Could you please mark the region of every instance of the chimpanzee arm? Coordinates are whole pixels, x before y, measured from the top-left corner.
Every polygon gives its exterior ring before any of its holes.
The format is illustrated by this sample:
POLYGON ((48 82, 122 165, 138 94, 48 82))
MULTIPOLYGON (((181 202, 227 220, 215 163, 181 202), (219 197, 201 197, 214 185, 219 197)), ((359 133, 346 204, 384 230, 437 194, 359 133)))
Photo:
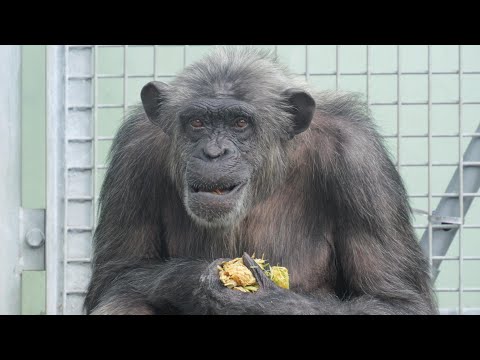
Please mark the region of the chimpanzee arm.
POLYGON ((207 261, 176 258, 163 261, 151 261, 131 264, 118 271, 117 276, 111 281, 97 301, 97 305, 89 311, 93 314, 175 314, 203 313, 207 310, 195 298, 194 291, 199 288, 199 277, 209 265, 207 261))
POLYGON ((335 234, 335 247, 338 269, 343 279, 344 295, 357 299, 349 304, 351 310, 357 309, 374 312, 378 311, 392 313, 433 313, 437 311, 430 278, 428 263, 419 245, 411 223, 411 214, 405 189, 401 178, 390 159, 378 133, 375 129, 367 107, 350 95, 337 98, 334 108, 341 112, 347 112, 330 118, 338 127, 337 135, 341 138, 342 145, 337 148, 337 156, 330 170, 332 174, 327 182, 326 187, 334 200, 335 234))
POLYGON ((280 288, 269 279, 264 274, 247 254, 244 254, 244 264, 255 265, 251 268, 260 286, 258 292, 251 294, 247 294, 225 288, 218 280, 217 262, 212 263, 206 271, 208 275, 202 276, 200 289, 197 293, 199 303, 203 311, 212 314, 252 314, 283 315, 287 314, 300 315, 392 315, 397 314, 401 315, 416 314, 435 314, 436 310, 432 302, 414 290, 402 289, 396 284, 386 291, 381 292, 374 289, 371 294, 365 292, 344 300, 333 294, 326 295, 302 294, 280 288))

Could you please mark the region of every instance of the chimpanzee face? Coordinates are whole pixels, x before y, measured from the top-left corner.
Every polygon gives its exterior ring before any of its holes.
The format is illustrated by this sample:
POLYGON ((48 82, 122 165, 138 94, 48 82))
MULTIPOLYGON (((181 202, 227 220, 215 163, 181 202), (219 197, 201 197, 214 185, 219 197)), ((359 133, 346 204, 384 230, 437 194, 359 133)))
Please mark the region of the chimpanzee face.
POLYGON ((239 220, 249 207, 255 188, 258 188, 261 169, 270 168, 268 162, 277 157, 281 146, 281 134, 289 134, 289 138, 307 129, 313 116, 315 104, 311 96, 301 90, 291 89, 284 92, 285 103, 290 107, 292 113, 284 112, 286 118, 277 121, 273 118, 260 117, 258 109, 248 102, 233 95, 199 96, 176 105, 175 112, 168 108, 168 92, 172 90, 169 85, 157 82, 151 82, 142 89, 142 99, 145 111, 150 120, 161 127, 165 133, 175 139, 173 143, 176 162, 175 167, 182 169, 180 177, 177 181, 182 182, 180 194, 187 212, 197 223, 206 226, 228 226, 239 220))
POLYGON ((180 124, 179 131, 183 149, 186 154, 186 165, 184 193, 184 201, 189 213, 198 220, 212 224, 218 222, 223 222, 241 212, 246 193, 249 189, 249 183, 255 164, 256 139, 255 134, 255 116, 254 109, 244 102, 229 98, 220 98, 216 99, 200 99, 190 102, 179 114, 178 119, 180 124))

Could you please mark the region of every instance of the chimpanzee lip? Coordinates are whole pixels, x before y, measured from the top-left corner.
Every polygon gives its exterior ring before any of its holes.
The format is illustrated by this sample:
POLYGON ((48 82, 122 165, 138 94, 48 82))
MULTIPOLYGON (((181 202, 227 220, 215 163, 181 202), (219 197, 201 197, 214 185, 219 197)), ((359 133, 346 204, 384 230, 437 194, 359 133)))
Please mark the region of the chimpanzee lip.
POLYGON ((190 185, 190 192, 196 194, 200 194, 204 195, 206 194, 214 196, 224 196, 235 193, 237 191, 245 184, 243 183, 238 183, 230 185, 206 185, 202 184, 198 185, 190 185))

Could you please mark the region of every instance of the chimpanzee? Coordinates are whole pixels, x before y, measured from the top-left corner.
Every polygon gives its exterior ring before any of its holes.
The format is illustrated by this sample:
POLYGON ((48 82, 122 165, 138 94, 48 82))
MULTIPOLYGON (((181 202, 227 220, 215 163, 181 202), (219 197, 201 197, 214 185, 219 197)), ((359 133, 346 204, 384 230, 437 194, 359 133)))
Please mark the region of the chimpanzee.
POLYGON ((94 236, 93 273, 85 302, 86 314, 438 314, 427 261, 420 249, 411 222, 411 213, 403 183, 382 142, 366 104, 355 94, 317 91, 293 75, 269 51, 248 47, 220 47, 200 61, 189 66, 169 84, 153 81, 145 85, 141 92, 142 103, 129 114, 116 135, 110 154, 108 170, 101 190, 99 223, 94 236), (251 268, 261 287, 256 293, 245 293, 227 288, 219 280, 218 263, 243 255, 244 263, 251 268), (270 263, 289 268, 291 286, 289 290, 278 287, 257 268, 248 254, 264 254, 270 263))

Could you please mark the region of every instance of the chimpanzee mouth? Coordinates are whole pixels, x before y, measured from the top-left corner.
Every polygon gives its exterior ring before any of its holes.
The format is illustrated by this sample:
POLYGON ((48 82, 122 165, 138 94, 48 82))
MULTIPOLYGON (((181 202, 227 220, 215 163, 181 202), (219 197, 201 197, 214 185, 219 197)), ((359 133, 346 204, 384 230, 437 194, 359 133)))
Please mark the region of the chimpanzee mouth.
POLYGON ((184 199, 187 212, 202 225, 208 224, 210 226, 214 224, 225 224, 226 219, 232 216, 239 216, 246 193, 248 180, 240 182, 237 178, 234 183, 229 181, 223 182, 207 182, 203 183, 193 182, 187 185, 187 190, 184 199))
POLYGON ((214 186, 202 185, 196 185, 190 186, 191 192, 197 194, 209 194, 217 196, 223 196, 235 193, 239 189, 245 184, 242 183, 231 185, 218 185, 214 186))

